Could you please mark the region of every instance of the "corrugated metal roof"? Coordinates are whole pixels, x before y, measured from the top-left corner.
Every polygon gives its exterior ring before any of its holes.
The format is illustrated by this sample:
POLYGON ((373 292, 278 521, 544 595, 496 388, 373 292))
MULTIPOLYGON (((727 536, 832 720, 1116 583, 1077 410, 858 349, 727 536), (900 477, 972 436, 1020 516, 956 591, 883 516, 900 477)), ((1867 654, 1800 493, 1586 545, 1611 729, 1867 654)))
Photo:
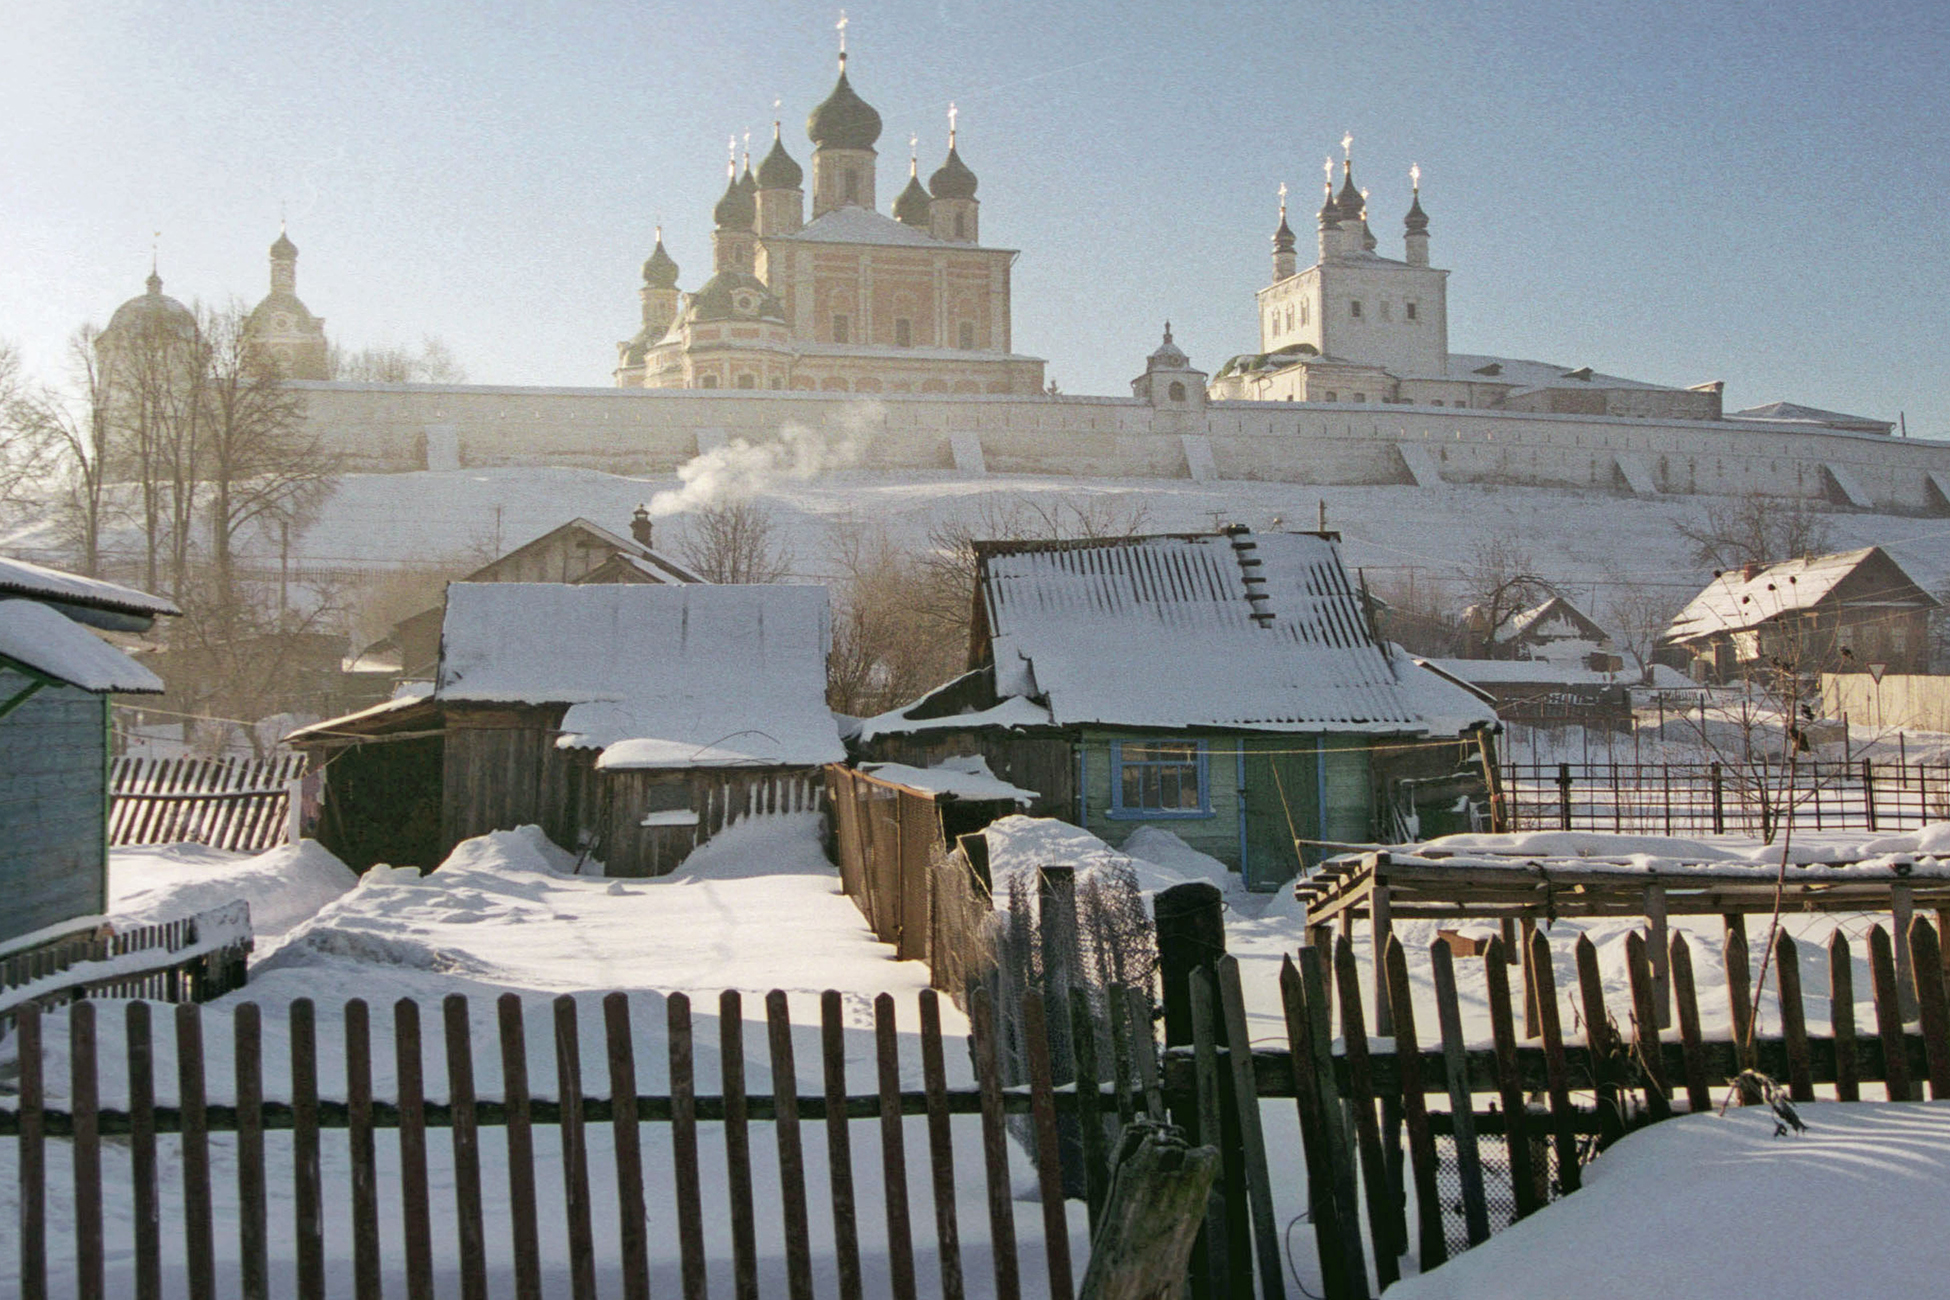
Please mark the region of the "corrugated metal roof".
POLYGON ((1241 533, 1212 536, 1166 536, 1091 542, 984 546, 981 557, 982 591, 1000 694, 1046 698, 1054 723, 1174 727, 1206 726, 1311 731, 1417 732, 1493 718, 1479 703, 1400 656, 1389 658, 1374 640, 1334 540, 1322 535, 1241 533))

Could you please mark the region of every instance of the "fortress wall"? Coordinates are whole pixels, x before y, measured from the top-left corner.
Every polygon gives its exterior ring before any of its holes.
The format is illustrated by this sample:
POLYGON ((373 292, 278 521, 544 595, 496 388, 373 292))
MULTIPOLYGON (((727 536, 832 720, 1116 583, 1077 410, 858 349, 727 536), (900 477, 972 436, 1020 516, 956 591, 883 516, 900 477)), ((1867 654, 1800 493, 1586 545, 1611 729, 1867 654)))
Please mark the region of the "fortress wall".
POLYGON ((1755 492, 1845 501, 1853 490, 1881 509, 1924 512, 1945 508, 1927 481, 1932 470, 1950 483, 1950 443, 1832 432, 1788 431, 1755 424, 1678 422, 1419 407, 1230 402, 1195 410, 1160 410, 1138 400, 1094 397, 883 397, 781 392, 401 386, 306 383, 307 419, 354 470, 401 471, 443 466, 557 465, 662 475, 727 438, 772 439, 787 425, 862 439, 859 468, 917 472, 953 470, 952 437, 977 436, 991 473, 1185 478, 1191 474, 1184 437, 1205 437, 1219 478, 1347 485, 1411 482, 1410 457, 1445 481, 1629 491, 1632 477, 1662 493, 1730 495, 1755 492))

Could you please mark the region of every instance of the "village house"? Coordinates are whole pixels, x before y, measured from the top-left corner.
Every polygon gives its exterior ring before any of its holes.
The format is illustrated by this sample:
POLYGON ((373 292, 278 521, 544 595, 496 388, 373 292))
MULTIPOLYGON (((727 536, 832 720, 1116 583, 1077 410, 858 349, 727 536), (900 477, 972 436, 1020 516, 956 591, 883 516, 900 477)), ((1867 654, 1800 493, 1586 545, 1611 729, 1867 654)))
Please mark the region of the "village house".
MULTIPOLYGON (((630 537, 624 537, 580 516, 509 551, 459 579, 468 583, 575 583, 652 585, 701 582, 705 580, 669 554, 652 547, 652 523, 647 509, 640 505, 632 516, 630 537)), ((390 635, 365 649, 361 659, 386 658, 395 675, 421 680, 432 675, 437 658, 444 606, 434 606, 399 621, 390 635)))
POLYGON ((1424 670, 1404 653, 1376 639, 1333 534, 1254 533, 1242 528, 1219 533, 1073 541, 980 543, 968 672, 907 706, 864 721, 854 743, 858 757, 931 768, 979 755, 1000 780, 1036 794, 1029 811, 1071 821, 1116 844, 1146 824, 1165 828, 1241 873, 1252 888, 1273 889, 1341 844, 1363 844, 1486 826, 1492 814, 1487 771, 1496 716, 1480 696, 1424 670))
POLYGON ((1800 676, 1849 672, 1928 673, 1930 665, 1929 618, 1942 606, 1879 546, 1720 572, 1680 613, 1659 640, 1658 657, 1703 682, 1725 684, 1778 665, 1800 676))
POLYGON ((535 823, 559 846, 605 864, 610 876, 664 875, 723 826, 749 813, 816 806, 820 767, 845 757, 837 724, 824 703, 831 620, 825 588, 811 586, 679 584, 454 583, 448 587, 435 679, 379 706, 301 729, 286 738, 325 772, 318 839, 356 870, 381 862, 432 869, 462 839, 535 823))
POLYGON ((156 617, 180 613, 173 603, 129 588, 12 559, 0 558, 0 892, 0 944, 106 910, 111 694, 161 694, 163 680, 91 631, 147 632, 156 617))

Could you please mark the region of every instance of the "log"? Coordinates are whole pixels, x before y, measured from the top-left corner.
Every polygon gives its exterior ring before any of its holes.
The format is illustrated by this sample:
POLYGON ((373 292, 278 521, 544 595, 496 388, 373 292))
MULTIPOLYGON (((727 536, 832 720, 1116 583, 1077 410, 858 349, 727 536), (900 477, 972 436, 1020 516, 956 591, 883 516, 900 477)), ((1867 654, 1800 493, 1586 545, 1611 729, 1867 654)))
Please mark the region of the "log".
POLYGON ((1176 1300, 1183 1288, 1190 1254, 1220 1162, 1216 1147, 1188 1147, 1181 1129, 1140 1117, 1124 1129, 1115 1158, 1109 1191, 1078 1300, 1176 1300))

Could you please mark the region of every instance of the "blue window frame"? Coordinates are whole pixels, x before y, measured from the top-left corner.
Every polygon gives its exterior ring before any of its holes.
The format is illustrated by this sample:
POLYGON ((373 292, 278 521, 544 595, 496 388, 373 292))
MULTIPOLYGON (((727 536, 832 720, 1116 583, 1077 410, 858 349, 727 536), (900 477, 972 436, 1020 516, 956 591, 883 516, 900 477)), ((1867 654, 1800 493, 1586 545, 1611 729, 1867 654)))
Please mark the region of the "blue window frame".
POLYGON ((1111 817, 1137 819, 1191 818, 1212 816, 1207 749, 1203 740, 1151 740, 1112 742, 1110 746, 1111 817))

